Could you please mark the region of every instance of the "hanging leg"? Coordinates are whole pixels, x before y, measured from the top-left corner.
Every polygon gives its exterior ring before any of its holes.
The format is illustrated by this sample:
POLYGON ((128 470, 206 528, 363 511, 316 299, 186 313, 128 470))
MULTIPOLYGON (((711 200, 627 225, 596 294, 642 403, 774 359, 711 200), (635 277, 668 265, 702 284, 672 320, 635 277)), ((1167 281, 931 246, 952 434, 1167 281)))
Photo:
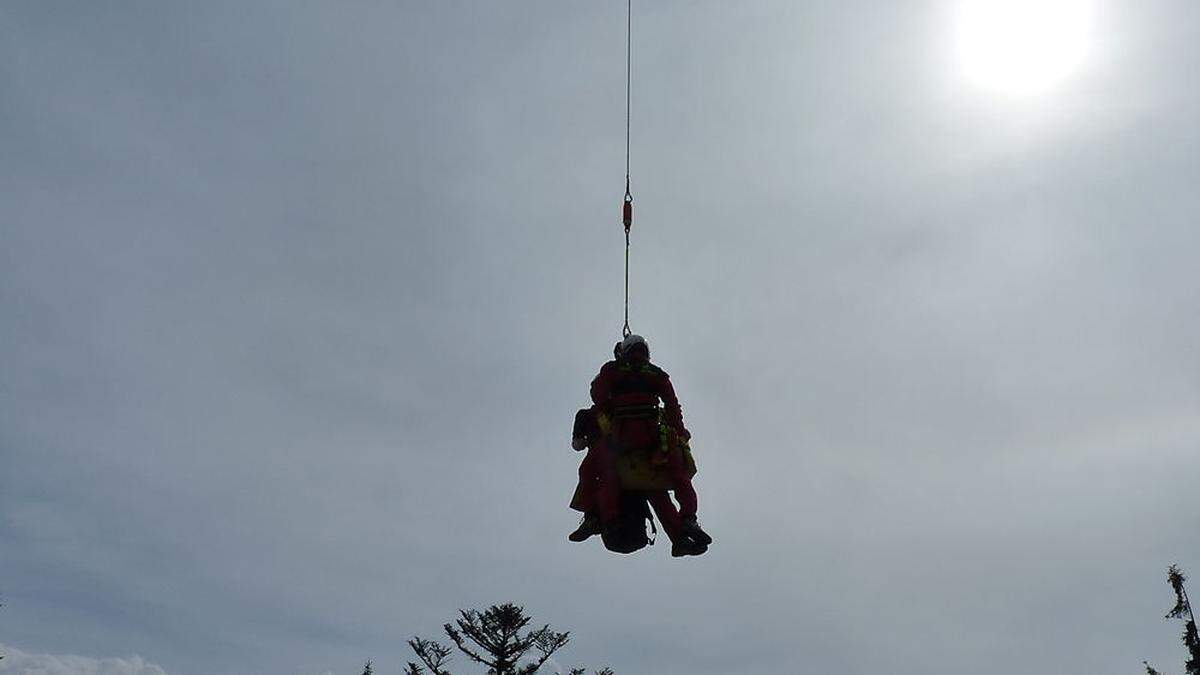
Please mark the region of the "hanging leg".
POLYGON ((698 504, 698 497, 691 480, 691 476, 681 451, 676 450, 668 453, 668 461, 667 468, 675 487, 675 497, 680 505, 680 514, 682 531, 689 537, 702 545, 706 546, 712 543, 712 538, 699 526, 697 518, 698 504))
POLYGON ((615 448, 606 438, 594 444, 590 452, 595 452, 595 458, 594 469, 599 478, 596 493, 596 509, 602 524, 606 525, 615 521, 619 515, 621 490, 620 478, 616 460, 615 448))

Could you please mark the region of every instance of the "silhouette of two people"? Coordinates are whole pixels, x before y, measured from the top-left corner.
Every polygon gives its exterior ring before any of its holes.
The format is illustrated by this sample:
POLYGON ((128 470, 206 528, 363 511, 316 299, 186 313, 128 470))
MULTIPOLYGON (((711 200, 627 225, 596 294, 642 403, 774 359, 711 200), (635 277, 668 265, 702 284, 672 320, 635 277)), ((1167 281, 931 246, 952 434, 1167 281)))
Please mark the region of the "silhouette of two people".
POLYGON ((697 521, 698 498, 691 479, 697 470, 689 447, 690 434, 683 422, 681 408, 667 372, 650 362, 649 346, 643 337, 631 334, 614 347, 614 359, 604 364, 591 384, 592 407, 577 412, 571 445, 577 450, 589 450, 579 469, 579 482, 571 507, 585 513, 580 525, 568 538, 579 543, 599 533, 609 549, 629 553, 646 545, 645 522, 650 517, 647 504, 652 507, 672 543, 672 556, 702 555, 713 541, 697 521), (673 490, 678 509, 667 492, 673 490))

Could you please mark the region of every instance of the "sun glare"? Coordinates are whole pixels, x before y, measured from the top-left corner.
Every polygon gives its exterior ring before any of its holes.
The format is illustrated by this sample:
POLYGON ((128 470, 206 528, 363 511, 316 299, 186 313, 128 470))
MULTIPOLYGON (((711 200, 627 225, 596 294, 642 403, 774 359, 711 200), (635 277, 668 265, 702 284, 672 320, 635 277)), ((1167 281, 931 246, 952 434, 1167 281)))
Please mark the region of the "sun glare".
POLYGON ((978 85, 1012 94, 1028 94, 1043 91, 1063 79, 1077 68, 1086 56, 1090 29, 1090 9, 1087 0, 963 0, 959 10, 957 33, 958 54, 965 74, 978 85))

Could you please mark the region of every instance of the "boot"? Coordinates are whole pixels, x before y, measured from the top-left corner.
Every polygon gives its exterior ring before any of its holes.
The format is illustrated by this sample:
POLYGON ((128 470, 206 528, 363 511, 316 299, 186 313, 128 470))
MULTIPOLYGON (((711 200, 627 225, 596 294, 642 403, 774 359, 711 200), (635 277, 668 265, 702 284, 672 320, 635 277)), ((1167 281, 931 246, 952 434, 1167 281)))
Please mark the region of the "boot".
POLYGON ((686 515, 681 517, 681 529, 683 533, 692 539, 697 543, 705 547, 709 546, 712 542, 712 538, 700 528, 695 515, 686 515))
POLYGON ((587 513, 583 517, 578 528, 568 535, 568 539, 573 542, 582 542, 595 535, 601 532, 600 522, 599 518, 595 514, 587 513))
POLYGON ((697 556, 704 554, 709 548, 689 538, 685 538, 672 543, 672 549, 671 553, 672 557, 697 556))

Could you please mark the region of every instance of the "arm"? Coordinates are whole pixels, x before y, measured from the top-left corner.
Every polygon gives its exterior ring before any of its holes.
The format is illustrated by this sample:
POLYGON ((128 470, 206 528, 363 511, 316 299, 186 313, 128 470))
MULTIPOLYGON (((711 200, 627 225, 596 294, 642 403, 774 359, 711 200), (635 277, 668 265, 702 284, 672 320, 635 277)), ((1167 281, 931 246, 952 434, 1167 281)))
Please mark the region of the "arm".
POLYGON ((658 387, 658 394, 664 403, 666 422, 685 440, 690 440, 691 436, 684 424, 682 417, 682 410, 670 380, 664 372, 658 387))
POLYGON ((572 434, 572 446, 574 450, 580 451, 587 447, 589 440, 595 438, 595 434, 592 430, 595 424, 593 411, 590 409, 582 409, 577 412, 574 422, 572 434))

